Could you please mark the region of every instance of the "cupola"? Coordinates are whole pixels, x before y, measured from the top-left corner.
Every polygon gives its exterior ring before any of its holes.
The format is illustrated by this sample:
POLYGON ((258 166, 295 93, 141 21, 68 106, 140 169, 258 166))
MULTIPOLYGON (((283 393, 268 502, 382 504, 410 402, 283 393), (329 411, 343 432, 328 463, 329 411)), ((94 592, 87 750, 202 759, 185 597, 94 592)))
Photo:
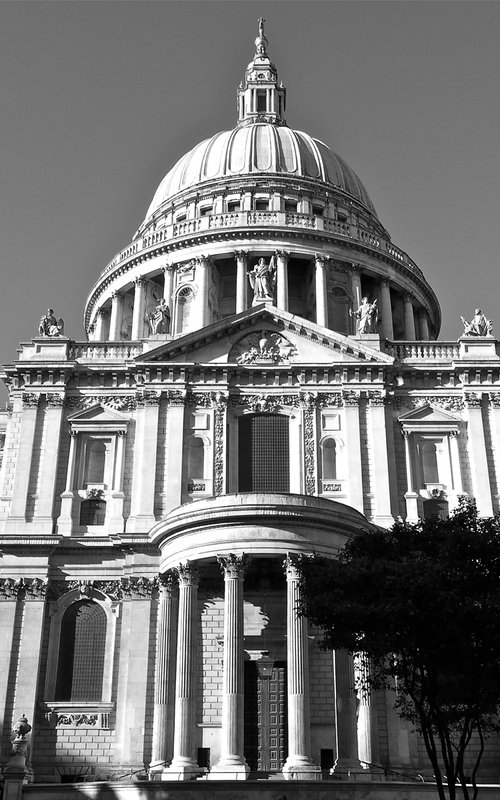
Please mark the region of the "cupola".
POLYGON ((284 116, 286 97, 286 90, 281 82, 278 86, 278 75, 276 67, 267 54, 268 41, 264 31, 264 20, 261 16, 259 20, 259 33, 255 41, 256 52, 252 61, 246 69, 244 82, 238 87, 238 125, 244 125, 256 122, 264 122, 282 125, 286 124, 284 116))

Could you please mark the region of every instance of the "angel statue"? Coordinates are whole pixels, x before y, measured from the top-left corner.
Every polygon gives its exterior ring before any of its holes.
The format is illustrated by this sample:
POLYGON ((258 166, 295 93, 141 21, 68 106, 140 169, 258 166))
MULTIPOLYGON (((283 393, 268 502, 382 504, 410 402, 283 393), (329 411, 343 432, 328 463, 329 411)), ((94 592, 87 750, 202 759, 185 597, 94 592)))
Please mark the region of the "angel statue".
POLYGON ((44 316, 41 317, 39 325, 39 335, 43 336, 54 337, 60 336, 64 334, 64 322, 61 318, 57 319, 55 318, 53 309, 49 308, 44 316))
POLYGON ((275 282, 276 265, 275 260, 275 256, 272 256, 268 263, 261 257, 251 271, 247 272, 250 284, 254 292, 253 302, 252 305, 256 305, 262 302, 274 300, 273 293, 275 282))
POLYGON ((349 316, 357 318, 357 334, 367 334, 376 332, 376 328, 378 321, 378 310, 376 298, 372 303, 369 302, 367 297, 365 296, 357 310, 353 311, 349 308, 349 316))
POLYGON ((480 309, 476 307, 473 319, 469 323, 462 315, 461 319, 464 326, 464 336, 478 336, 483 337, 488 336, 492 336, 492 321, 486 318, 480 309))

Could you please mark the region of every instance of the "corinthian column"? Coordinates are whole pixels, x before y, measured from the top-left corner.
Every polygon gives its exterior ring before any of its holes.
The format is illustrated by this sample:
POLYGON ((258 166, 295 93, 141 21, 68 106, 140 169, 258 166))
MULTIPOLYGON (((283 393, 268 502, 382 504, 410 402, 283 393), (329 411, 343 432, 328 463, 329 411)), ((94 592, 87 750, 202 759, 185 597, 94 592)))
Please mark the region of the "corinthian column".
POLYGON ((248 252, 244 251, 235 251, 235 257, 237 266, 236 283, 236 313, 239 313, 243 311, 247 308, 247 274, 248 252))
POLYGON ((277 271, 277 299, 276 304, 278 308, 287 311, 288 309, 288 272, 287 268, 288 264, 288 252, 279 250, 281 251, 276 251, 277 271))
POLYGON ((327 258, 320 255, 315 255, 315 283, 316 305, 316 323, 326 328, 328 324, 327 293, 326 268, 327 258))
POLYGON ((224 647, 223 680, 221 747, 221 756, 217 765, 212 770, 209 776, 215 779, 242 780, 247 778, 250 770, 244 756, 244 678, 243 645, 244 624, 243 611, 243 580, 246 557, 230 554, 226 556, 219 556, 218 561, 224 571, 225 590, 224 613, 224 647))
POLYGON ((201 771, 196 761, 195 715, 196 705, 195 680, 195 620, 197 605, 198 571, 192 563, 178 565, 179 592, 176 681, 175 702, 175 725, 173 759, 169 767, 162 774, 163 780, 193 780, 201 771))
POLYGON ((362 770, 358 754, 356 707, 356 697, 354 689, 354 668, 352 655, 345 650, 336 650, 334 654, 334 678, 336 713, 336 733, 337 755, 335 765, 332 771, 339 778, 349 778, 354 773, 358 773, 362 770))
POLYGON ((131 338, 135 340, 142 338, 144 334, 144 321, 145 299, 145 281, 139 277, 134 280, 135 288, 134 295, 133 316, 131 338))
POLYGON ((174 578, 172 574, 160 575, 159 590, 160 595, 158 621, 155 685, 153 729, 152 758, 150 766, 150 774, 161 772, 171 760, 174 730, 174 693, 175 617, 174 578))
POLYGON ((287 585, 287 684, 288 706, 288 756, 283 769, 284 778, 288 780, 321 780, 320 768, 315 765, 310 755, 309 673, 308 652, 307 621, 305 617, 298 615, 298 606, 300 598, 300 571, 298 557, 289 554, 284 562, 287 585))

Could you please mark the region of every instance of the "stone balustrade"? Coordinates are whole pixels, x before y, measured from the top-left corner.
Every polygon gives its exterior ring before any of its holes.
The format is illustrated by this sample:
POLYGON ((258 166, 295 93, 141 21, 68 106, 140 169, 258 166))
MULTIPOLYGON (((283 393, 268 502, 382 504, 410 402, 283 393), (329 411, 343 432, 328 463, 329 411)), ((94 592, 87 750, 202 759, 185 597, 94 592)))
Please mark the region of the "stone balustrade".
POLYGON ((126 344, 118 343, 110 343, 96 344, 92 342, 76 342, 68 347, 68 360, 90 360, 94 361, 107 360, 115 360, 132 359, 142 353, 142 348, 140 344, 136 343, 130 343, 126 344))
POLYGON ((423 341, 419 342, 411 341, 405 342, 387 343, 385 349, 388 354, 399 360, 426 360, 424 361, 437 360, 439 361, 459 358, 459 354, 460 346, 458 342, 445 342, 423 341))

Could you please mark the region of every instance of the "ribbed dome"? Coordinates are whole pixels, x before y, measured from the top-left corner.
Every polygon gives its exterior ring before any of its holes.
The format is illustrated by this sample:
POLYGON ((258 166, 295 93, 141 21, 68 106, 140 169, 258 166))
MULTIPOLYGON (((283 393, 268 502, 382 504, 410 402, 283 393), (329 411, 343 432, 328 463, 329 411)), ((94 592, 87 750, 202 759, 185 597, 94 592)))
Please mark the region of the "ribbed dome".
POLYGON ((373 215, 377 215, 374 206, 362 182, 351 168, 325 144, 303 132, 293 130, 286 126, 260 122, 236 127, 230 131, 221 132, 197 145, 179 160, 160 183, 146 215, 146 221, 167 201, 178 193, 205 181, 229 177, 236 177, 251 174, 274 174, 313 179, 332 185, 348 193, 367 207, 373 215))

